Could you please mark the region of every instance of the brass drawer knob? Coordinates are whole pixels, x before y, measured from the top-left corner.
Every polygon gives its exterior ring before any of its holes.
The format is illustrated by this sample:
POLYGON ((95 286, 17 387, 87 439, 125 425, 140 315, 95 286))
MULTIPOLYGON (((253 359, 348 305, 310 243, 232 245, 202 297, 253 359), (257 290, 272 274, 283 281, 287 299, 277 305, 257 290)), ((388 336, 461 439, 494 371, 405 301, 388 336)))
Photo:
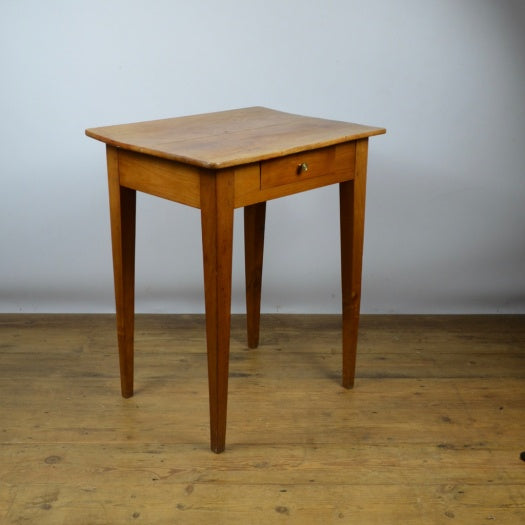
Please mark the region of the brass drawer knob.
POLYGON ((306 162, 302 162, 304 163, 299 164, 297 168, 297 174, 299 175, 307 171, 308 171, 308 165, 306 162))

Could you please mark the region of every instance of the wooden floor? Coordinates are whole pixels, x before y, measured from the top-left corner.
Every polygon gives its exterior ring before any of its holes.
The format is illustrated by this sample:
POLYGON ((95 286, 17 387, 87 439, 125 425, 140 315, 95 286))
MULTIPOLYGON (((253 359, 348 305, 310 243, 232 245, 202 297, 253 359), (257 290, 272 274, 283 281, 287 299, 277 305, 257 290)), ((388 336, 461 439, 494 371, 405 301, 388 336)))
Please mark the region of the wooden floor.
POLYGON ((0 523, 11 524, 247 524, 442 524, 525 524, 525 463, 518 458, 525 447, 525 317, 369 316, 362 317, 356 385, 350 392, 339 387, 340 359, 339 319, 335 316, 264 316, 260 348, 247 350, 242 316, 233 319, 227 448, 220 456, 209 451, 207 388, 204 324, 202 316, 138 316, 136 343, 136 396, 127 400, 120 398, 114 321, 111 316, 5 315, 0 316, 0 523))

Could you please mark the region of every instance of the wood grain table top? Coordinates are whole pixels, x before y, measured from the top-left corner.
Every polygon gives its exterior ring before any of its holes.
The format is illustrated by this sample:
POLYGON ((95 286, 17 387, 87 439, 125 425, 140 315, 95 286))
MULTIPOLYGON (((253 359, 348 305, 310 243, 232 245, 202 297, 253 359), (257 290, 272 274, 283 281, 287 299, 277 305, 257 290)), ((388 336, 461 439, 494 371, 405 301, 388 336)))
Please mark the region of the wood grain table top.
POLYGON ((113 146, 209 169, 221 169, 324 147, 385 133, 384 128, 296 115, 261 107, 250 107, 213 113, 86 129, 86 135, 113 146))

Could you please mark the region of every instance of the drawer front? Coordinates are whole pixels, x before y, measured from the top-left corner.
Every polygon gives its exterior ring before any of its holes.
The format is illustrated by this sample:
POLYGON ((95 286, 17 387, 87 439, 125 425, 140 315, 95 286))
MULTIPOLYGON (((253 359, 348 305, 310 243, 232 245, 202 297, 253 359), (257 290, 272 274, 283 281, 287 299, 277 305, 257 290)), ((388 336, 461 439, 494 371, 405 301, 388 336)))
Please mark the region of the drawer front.
POLYGON ((303 152, 261 162, 261 189, 265 189, 300 182, 305 180, 328 176, 338 175, 347 180, 353 178, 355 159, 355 142, 351 142, 303 152))

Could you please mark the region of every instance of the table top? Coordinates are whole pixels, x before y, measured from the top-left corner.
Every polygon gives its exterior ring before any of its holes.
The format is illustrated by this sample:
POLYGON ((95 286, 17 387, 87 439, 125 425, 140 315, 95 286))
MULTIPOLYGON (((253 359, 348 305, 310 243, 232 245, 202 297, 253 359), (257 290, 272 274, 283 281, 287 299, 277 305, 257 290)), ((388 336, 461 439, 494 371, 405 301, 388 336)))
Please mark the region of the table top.
POLYGON ((385 133, 386 129, 357 124, 296 115, 261 107, 251 107, 241 109, 143 122, 86 129, 86 135, 116 147, 177 161, 210 169, 218 169, 236 166, 333 145, 385 133))

